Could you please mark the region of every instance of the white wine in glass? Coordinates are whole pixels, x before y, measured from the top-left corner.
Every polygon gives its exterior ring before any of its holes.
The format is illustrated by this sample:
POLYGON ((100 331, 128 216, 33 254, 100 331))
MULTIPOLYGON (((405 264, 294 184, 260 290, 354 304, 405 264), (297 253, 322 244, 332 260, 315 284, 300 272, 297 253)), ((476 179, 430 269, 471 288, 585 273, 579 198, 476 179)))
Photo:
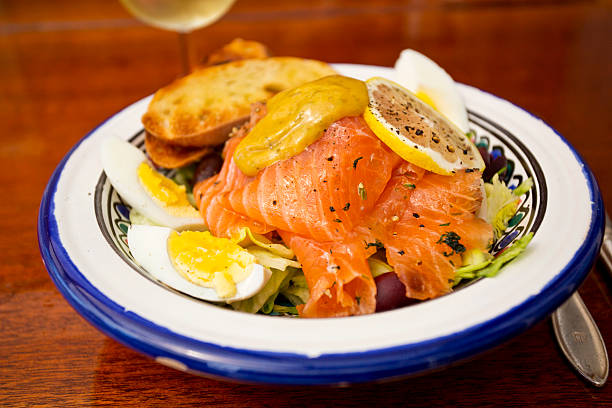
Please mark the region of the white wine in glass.
POLYGON ((178 32, 181 48, 183 67, 185 74, 190 71, 190 60, 187 42, 187 34, 192 31, 212 24, 224 15, 229 9, 235 0, 120 0, 123 6, 135 17, 152 26, 172 31, 178 32))

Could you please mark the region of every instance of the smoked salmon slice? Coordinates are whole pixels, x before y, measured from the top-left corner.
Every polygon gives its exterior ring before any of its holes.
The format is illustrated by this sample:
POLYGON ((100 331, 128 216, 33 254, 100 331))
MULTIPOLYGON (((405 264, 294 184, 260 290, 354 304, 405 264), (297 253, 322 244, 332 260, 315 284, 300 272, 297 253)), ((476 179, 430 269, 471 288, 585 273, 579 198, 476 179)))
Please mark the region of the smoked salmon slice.
POLYGON ((301 262, 310 292, 310 301, 297 309, 303 317, 331 317, 373 313, 376 306, 376 288, 366 260, 382 244, 386 249, 387 259, 406 288, 406 296, 418 299, 434 298, 450 291, 455 269, 461 265, 461 254, 468 249, 486 249, 492 239, 492 226, 473 215, 481 206, 480 171, 461 171, 451 176, 436 175, 404 161, 377 138, 361 117, 346 117, 329 126, 318 140, 296 156, 270 165, 253 177, 247 177, 237 168, 232 158, 233 151, 242 139, 240 134, 228 141, 225 148, 225 161, 220 173, 195 185, 194 194, 201 213, 211 232, 218 236, 232 236, 243 226, 262 234, 276 230, 301 262))
POLYGON ((369 215, 363 226, 357 228, 367 241, 379 241, 385 246, 387 259, 406 288, 407 297, 418 299, 434 298, 450 291, 455 269, 461 265, 461 254, 469 249, 486 250, 493 238, 491 226, 482 219, 477 218, 474 214, 480 207, 483 198, 480 187, 481 173, 477 171, 460 171, 451 176, 442 176, 421 169, 409 163, 403 163, 395 171, 374 210, 369 215))
POLYGON ((295 252, 302 265, 310 291, 310 298, 306 305, 297 306, 301 316, 306 317, 339 317, 353 315, 374 313, 376 307, 376 287, 368 265, 367 259, 373 251, 366 249, 359 241, 327 242, 318 242, 312 239, 301 237, 292 233, 280 232, 281 237, 295 252))
POLYGON ((232 210, 245 215, 263 224, 270 225, 280 230, 292 232, 321 242, 341 239, 346 236, 373 207, 389 180, 394 166, 399 162, 398 156, 391 152, 369 129, 361 117, 349 117, 332 124, 316 142, 294 157, 276 163, 264 169, 250 182, 230 192, 228 198, 232 210))

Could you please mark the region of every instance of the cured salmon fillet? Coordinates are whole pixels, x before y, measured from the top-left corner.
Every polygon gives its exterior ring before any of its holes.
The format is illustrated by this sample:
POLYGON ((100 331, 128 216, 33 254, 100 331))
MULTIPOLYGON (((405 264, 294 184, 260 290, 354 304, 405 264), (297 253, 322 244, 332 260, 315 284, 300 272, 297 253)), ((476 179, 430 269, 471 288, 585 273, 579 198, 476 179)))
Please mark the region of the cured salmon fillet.
POLYGON ((233 162, 232 153, 242 138, 240 134, 228 141, 225 150, 225 161, 220 173, 196 185, 194 192, 200 211, 212 233, 218 236, 230 236, 244 226, 262 234, 276 230, 295 253, 302 266, 310 291, 309 303, 297 309, 303 317, 330 317, 374 313, 376 288, 366 260, 381 244, 385 246, 388 260, 405 286, 407 297, 422 299, 437 297, 450 291, 455 268, 461 266, 461 251, 474 248, 485 249, 492 238, 491 226, 474 216, 482 201, 479 171, 459 172, 452 176, 439 176, 404 161, 377 138, 361 117, 346 117, 329 126, 320 138, 298 155, 267 167, 254 177, 246 177, 233 162))
POLYGON ((280 161, 262 170, 252 181, 232 190, 228 197, 229 204, 235 212, 246 215, 263 224, 270 225, 279 230, 292 232, 321 242, 341 239, 347 235, 373 207, 389 180, 394 166, 399 163, 399 158, 386 147, 369 129, 361 117, 347 117, 333 124, 327 129, 319 140, 291 159, 280 161))
POLYGON ((361 314, 369 314, 374 312, 376 308, 376 286, 372 277, 367 260, 373 251, 367 250, 359 241, 327 242, 319 242, 287 232, 281 232, 282 238, 295 252, 302 265, 310 292, 310 299, 306 305, 298 306, 298 311, 302 317, 317 317, 330 316, 337 317, 361 314))
POLYGON ((483 198, 480 188, 481 173, 474 171, 461 171, 452 176, 443 176, 428 172, 409 163, 404 163, 395 170, 393 176, 375 208, 359 231, 371 240, 378 240, 384 244, 388 261, 406 288, 407 297, 421 299, 437 297, 450 291, 455 269, 462 265, 461 253, 469 249, 486 249, 492 241, 492 227, 482 219, 477 218, 474 214, 480 207, 483 198))
POLYGON ((251 182, 253 178, 244 175, 237 167, 232 159, 235 148, 248 132, 266 113, 265 104, 261 103, 254 103, 251 108, 251 113, 249 122, 238 129, 226 143, 223 153, 225 160, 219 173, 197 184, 193 189, 194 197, 201 214, 209 229, 215 236, 228 238, 238 235, 240 228, 247 227, 256 233, 265 234, 276 229, 264 223, 261 223, 233 210, 228 201, 228 196, 231 192, 244 186, 251 182))

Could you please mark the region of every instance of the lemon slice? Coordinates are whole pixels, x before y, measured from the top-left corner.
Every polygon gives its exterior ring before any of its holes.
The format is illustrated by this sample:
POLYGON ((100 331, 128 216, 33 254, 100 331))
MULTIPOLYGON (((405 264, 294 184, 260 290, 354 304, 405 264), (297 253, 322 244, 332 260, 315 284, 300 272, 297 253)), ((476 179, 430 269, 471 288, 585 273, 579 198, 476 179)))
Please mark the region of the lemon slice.
POLYGON ((461 130, 411 92, 398 84, 383 78, 375 77, 366 81, 369 98, 369 104, 363 116, 371 130, 390 148, 405 160, 425 169, 441 175, 449 175, 461 169, 476 169, 482 171, 485 167, 484 162, 477 148, 461 130))

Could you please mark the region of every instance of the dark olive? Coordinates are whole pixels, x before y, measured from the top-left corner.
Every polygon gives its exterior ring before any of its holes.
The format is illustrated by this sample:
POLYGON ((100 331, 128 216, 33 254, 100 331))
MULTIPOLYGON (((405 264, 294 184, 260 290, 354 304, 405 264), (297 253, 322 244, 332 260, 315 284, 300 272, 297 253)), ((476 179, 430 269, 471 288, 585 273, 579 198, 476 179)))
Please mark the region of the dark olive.
POLYGON ((195 170, 193 184, 195 184, 200 181, 205 180, 211 177, 219 172, 222 166, 223 162, 222 158, 216 153, 213 153, 206 156, 200 161, 195 170))
POLYGON ((490 154, 487 149, 486 147, 480 146, 478 149, 484 161, 485 165, 486 169, 487 168, 490 166, 491 158, 490 154))
POLYGON ((406 289, 403 283, 398 278, 395 272, 390 272, 377 276, 375 279, 377 289, 376 302, 376 312, 380 312, 390 310, 410 304, 412 301, 406 297, 406 289))
MULTIPOLYGON (((507 159, 503 154, 497 157, 492 159, 490 164, 485 170, 483 174, 483 179, 486 181, 490 181, 495 174, 502 169, 506 168, 507 164, 507 159)), ((503 177, 505 172, 500 173, 500 179, 503 177)))

